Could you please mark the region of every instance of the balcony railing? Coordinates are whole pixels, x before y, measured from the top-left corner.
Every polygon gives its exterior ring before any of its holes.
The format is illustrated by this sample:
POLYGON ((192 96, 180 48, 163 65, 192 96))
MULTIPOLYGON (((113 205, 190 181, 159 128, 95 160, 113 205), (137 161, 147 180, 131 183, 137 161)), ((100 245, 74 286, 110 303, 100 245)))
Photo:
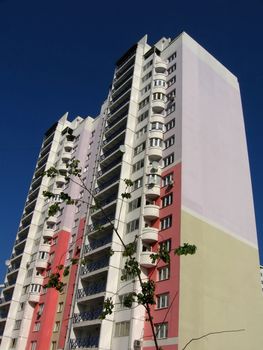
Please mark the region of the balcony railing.
POLYGON ((83 298, 89 296, 100 293, 105 291, 106 287, 106 281, 103 281, 98 283, 92 284, 89 286, 83 289, 78 289, 77 294, 77 299, 83 298))
POLYGON ((107 139, 107 137, 103 142, 103 146, 104 146, 109 143, 117 136, 122 134, 125 130, 125 126, 123 126, 120 128, 115 132, 111 134, 110 133, 110 138, 107 139))
POLYGON ((108 204, 114 202, 112 201, 116 201, 117 197, 117 193, 115 193, 115 194, 109 197, 99 201, 99 206, 101 207, 97 208, 93 208, 91 212, 92 214, 98 211, 100 211, 100 208, 106 206, 108 204))
POLYGON ((77 323, 85 321, 93 320, 98 319, 101 314, 102 310, 102 308, 98 308, 98 309, 90 311, 88 311, 80 313, 75 313, 73 316, 73 323, 77 323))
POLYGON ((91 243, 87 245, 85 245, 84 249, 84 253, 88 253, 92 251, 109 243, 112 241, 112 237, 110 236, 103 239, 99 239, 95 240, 91 243))
POLYGON ((82 338, 70 339, 70 349, 77 349, 90 348, 94 348, 98 347, 99 341, 99 336, 87 336, 89 337, 82 338))
POLYGON ((123 141, 121 142, 120 142, 113 147, 107 151, 105 152, 101 155, 99 160, 101 161, 108 157, 109 156, 115 151, 118 150, 121 145, 123 145, 123 141))
POLYGON ((18 269, 19 269, 19 265, 16 265, 8 267, 7 272, 8 273, 10 273, 18 269))
POLYGON ((100 228, 100 226, 104 225, 109 223, 109 219, 114 225, 114 218, 115 218, 114 216, 110 216, 107 220, 106 218, 100 220, 96 220, 96 222, 87 226, 87 233, 91 232, 100 228))
POLYGON ((81 268, 81 275, 85 275, 86 274, 97 270, 105 267, 109 265, 109 258, 107 257, 104 258, 90 263, 89 263, 81 268))
POLYGON ((115 176, 108 181, 101 183, 98 187, 97 186, 94 190, 93 194, 95 195, 104 189, 108 187, 113 184, 119 180, 120 180, 120 177, 119 176, 115 176))
POLYGON ((109 166, 103 168, 102 170, 98 171, 97 176, 97 178, 101 177, 103 175, 108 172, 108 171, 113 169, 115 166, 116 165, 120 164, 121 162, 121 158, 119 158, 115 161, 111 162, 109 166))

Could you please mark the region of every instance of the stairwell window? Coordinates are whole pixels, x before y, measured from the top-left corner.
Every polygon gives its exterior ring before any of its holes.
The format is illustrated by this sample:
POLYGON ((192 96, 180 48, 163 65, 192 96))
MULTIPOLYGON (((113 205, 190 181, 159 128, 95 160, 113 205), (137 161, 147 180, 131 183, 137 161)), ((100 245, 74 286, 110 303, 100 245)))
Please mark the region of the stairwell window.
POLYGON ((129 336, 130 330, 130 321, 126 321, 122 322, 119 322, 115 323, 115 337, 118 337, 129 336))

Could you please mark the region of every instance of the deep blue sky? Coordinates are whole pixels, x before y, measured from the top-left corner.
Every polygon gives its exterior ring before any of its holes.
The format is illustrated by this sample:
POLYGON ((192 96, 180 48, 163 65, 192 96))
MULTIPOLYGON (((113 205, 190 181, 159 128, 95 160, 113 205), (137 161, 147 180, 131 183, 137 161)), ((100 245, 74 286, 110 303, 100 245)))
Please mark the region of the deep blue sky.
POLYGON ((127 49, 147 33, 149 43, 153 44, 162 36, 174 38, 184 30, 196 40, 238 77, 242 95, 251 167, 259 242, 263 246, 263 229, 262 206, 263 190, 262 182, 263 176, 262 153, 263 99, 263 31, 262 27, 263 7, 263 0, 241 1, 230 0, 184 1, 173 0, 161 1, 125 1, 51 0, 40 1, 32 0, 0 0, 0 114, 1 204, 0 213, 1 227, 0 282, 5 271, 4 261, 9 258, 39 149, 44 131, 66 111, 70 111, 70 117, 96 115, 106 95, 113 75, 114 63, 127 49))

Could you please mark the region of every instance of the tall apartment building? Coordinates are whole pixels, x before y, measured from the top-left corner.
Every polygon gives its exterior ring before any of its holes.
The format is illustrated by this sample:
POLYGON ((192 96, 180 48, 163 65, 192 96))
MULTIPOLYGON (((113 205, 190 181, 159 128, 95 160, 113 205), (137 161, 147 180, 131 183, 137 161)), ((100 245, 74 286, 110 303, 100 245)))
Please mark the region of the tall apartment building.
POLYGON ((18 231, 1 294, 0 315, 1 349, 37 350, 58 349, 135 349, 154 350, 153 338, 143 307, 134 305, 131 309, 123 307, 123 298, 127 293, 139 290, 138 280, 121 281, 121 275, 125 260, 120 251, 120 241, 101 210, 92 208, 95 196, 117 229, 124 242, 129 243, 138 237, 136 258, 140 265, 143 279, 152 278, 156 283, 156 304, 151 308, 159 345, 164 350, 182 349, 188 341, 212 332, 222 332, 193 342, 187 347, 195 350, 248 349, 259 349, 262 342, 263 301, 258 272, 258 249, 246 142, 239 87, 236 77, 186 34, 182 34, 174 40, 163 38, 151 47, 148 43, 146 35, 117 61, 111 90, 97 118, 77 118, 71 122, 64 116, 46 132, 18 231), (75 205, 64 206, 57 216, 47 218, 47 211, 50 204, 42 195, 43 190, 50 190, 59 194, 62 190, 80 201, 75 205), (68 265, 71 258, 84 258, 85 263, 71 266, 69 275, 64 278, 65 287, 61 293, 53 289, 44 288, 50 274, 61 264, 68 265), (81 179, 89 189, 84 191, 78 182, 66 182, 63 174, 67 169, 67 162, 74 158, 79 159, 82 170, 81 179), (170 264, 152 262, 150 254, 163 244, 171 250, 170 264), (198 247, 196 255, 179 258, 172 253, 173 249, 186 241, 198 247), (104 320, 99 319, 104 299, 111 296, 115 304, 114 312, 104 320), (133 180, 131 199, 122 199, 126 178, 133 180), (53 178, 42 177, 42 172, 52 166, 58 168, 61 174, 53 178), (113 256, 109 254, 110 249, 117 251, 113 256))

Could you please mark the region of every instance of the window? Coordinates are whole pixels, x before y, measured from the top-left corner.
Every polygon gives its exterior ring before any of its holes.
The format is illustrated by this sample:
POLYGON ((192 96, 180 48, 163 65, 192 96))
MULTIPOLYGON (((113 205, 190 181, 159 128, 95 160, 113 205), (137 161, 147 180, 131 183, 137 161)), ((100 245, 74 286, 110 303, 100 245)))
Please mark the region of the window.
POLYGON ((174 76, 169 80, 167 82, 167 88, 168 88, 176 82, 176 76, 174 76))
POLYGON ((80 212, 81 204, 75 207, 75 212, 76 214, 80 212))
POLYGON ((170 56, 168 58, 168 63, 169 63, 175 59, 177 55, 177 53, 175 52, 170 56))
POLYGON ((166 186, 172 183, 173 181, 173 173, 170 173, 168 174, 162 178, 162 186, 166 186))
POLYGON ((162 147, 162 140, 158 138, 150 138, 150 147, 162 147))
POLYGON ((31 341, 31 346, 30 350, 36 350, 37 344, 36 340, 35 342, 34 340, 32 343, 31 341))
POLYGON ((147 132, 147 125, 145 126, 136 133, 136 138, 139 138, 147 132))
POLYGON ((62 312, 63 306, 63 302, 59 302, 57 309, 58 314, 59 313, 62 312))
POLYGON ((161 323, 163 324, 159 324, 155 325, 156 335, 157 339, 163 339, 167 338, 168 334, 168 323, 161 323))
POLYGON ((43 312, 44 306, 44 303, 40 303, 42 304, 39 304, 38 313, 40 316, 43 312))
POLYGON ((39 258, 40 260, 44 260, 48 259, 48 253, 43 251, 40 251, 39 254, 39 258))
POLYGON ((57 346, 57 345, 56 341, 52 341, 51 345, 50 346, 50 350, 56 350, 57 346))
POLYGON ((168 71, 168 75, 175 71, 176 69, 176 63, 173 65, 169 68, 168 67, 167 73, 168 71))
POLYGON ((137 155, 145 150, 146 142, 144 142, 142 143, 135 148, 134 151, 134 155, 137 155))
POLYGON ((17 342, 17 338, 13 338, 11 341, 11 348, 16 348, 17 342))
POLYGON ((122 322, 119 322, 115 324, 115 337, 118 337, 129 336, 130 322, 131 321, 126 321, 122 322))
POLYGON ((166 115, 168 115, 175 111, 175 103, 171 103, 173 104, 169 104, 166 110, 166 115))
POLYGON ((134 210, 140 207, 141 205, 141 197, 139 197, 137 198, 131 202, 129 204, 129 212, 134 210))
POLYGON ((149 114, 149 111, 146 111, 140 115, 139 114, 138 121, 139 122, 141 122, 147 118, 149 114))
POLYGON ((160 183, 160 177, 156 174, 149 174, 148 177, 148 185, 159 185, 160 183))
POLYGON ((172 215, 168 216, 160 220, 161 224, 161 230, 167 229, 167 228, 171 227, 172 223, 172 215))
POLYGON ((133 189, 134 191, 141 187, 142 187, 143 177, 136 179, 133 183, 133 189))
POLYGON ((89 167, 90 166, 86 165, 83 170, 83 173, 87 172, 89 167))
POLYGON ((145 75, 142 79, 142 82, 144 82, 148 80, 152 75, 152 72, 151 71, 145 75))
POLYGON ((31 284, 30 287, 30 293, 38 293, 42 290, 41 289, 42 286, 38 284, 31 284))
POLYGON ((163 131, 164 129, 164 124, 159 122, 152 122, 151 125, 151 130, 159 130, 163 131))
POLYGON ((144 168, 144 159, 141 159, 141 160, 134 164, 133 167, 133 172, 135 172, 142 168, 143 166, 144 168))
POLYGON ((153 93, 153 100, 163 100, 163 102, 166 98, 165 94, 164 94, 160 92, 155 92, 157 93, 153 93))
POLYGON ((121 310, 125 308, 124 303, 125 297, 129 294, 122 294, 124 295, 120 295, 119 298, 119 302, 117 306, 118 309, 121 310))
POLYGON ((154 81, 154 86, 159 86, 166 87, 166 83, 165 80, 157 79, 155 80, 154 81))
POLYGON ((139 111, 141 109, 148 104, 149 104, 150 99, 149 96, 147 97, 139 103, 139 111))
POLYGON ((39 331, 40 329, 40 322, 35 322, 33 331, 39 331))
POLYGON ((169 295, 167 292, 166 294, 162 294, 157 296, 157 308, 159 309, 163 308, 167 308, 168 306, 168 299, 169 295))
POLYGON ((172 204, 173 200, 173 193, 171 193, 166 196, 162 198, 162 207, 166 207, 172 204))
POLYGON ((14 330, 19 330, 20 329, 22 320, 17 320, 15 321, 14 330))
POLYGON ((165 149, 166 149, 172 146, 173 144, 174 146, 175 139, 174 134, 173 136, 164 141, 164 143, 165 149))
POLYGON ((141 95, 143 95, 148 91, 151 89, 151 84, 152 83, 148 84, 141 90, 141 95))
POLYGON ((172 90, 168 95, 167 93, 167 100, 173 100, 175 98, 176 94, 176 89, 172 90))
POLYGON ((54 325, 53 333, 54 332, 58 332, 59 331, 60 323, 59 321, 56 321, 54 325))
POLYGON ((126 232, 129 233, 134 231, 138 229, 139 227, 139 219, 135 219, 135 220, 128 222, 127 225, 126 232))
POLYGON ((163 167, 167 167, 168 166, 174 162, 174 153, 171 154, 163 159, 163 167))
POLYGON ((27 277, 31 277, 33 274, 33 269, 29 269, 27 272, 26 278, 27 277))
POLYGON ((153 60, 150 60, 149 62, 144 65, 143 70, 144 71, 148 69, 153 63, 153 60))
POLYGON ((165 124, 165 130, 166 132, 173 128, 174 126, 175 128, 175 119, 170 120, 168 123, 165 124))
POLYGON ((170 270, 169 266, 165 266, 163 267, 158 269, 158 280, 161 281, 169 279, 170 270))
POLYGON ((25 303, 26 302, 21 302, 20 304, 19 311, 22 311, 24 309, 25 303))
POLYGON ((53 262, 55 254, 53 252, 51 255, 50 253, 49 262, 51 264, 53 262))
POLYGON ((160 242, 159 246, 160 250, 164 250, 168 252, 172 251, 171 250, 171 239, 167 239, 169 240, 166 240, 162 242, 160 242))

